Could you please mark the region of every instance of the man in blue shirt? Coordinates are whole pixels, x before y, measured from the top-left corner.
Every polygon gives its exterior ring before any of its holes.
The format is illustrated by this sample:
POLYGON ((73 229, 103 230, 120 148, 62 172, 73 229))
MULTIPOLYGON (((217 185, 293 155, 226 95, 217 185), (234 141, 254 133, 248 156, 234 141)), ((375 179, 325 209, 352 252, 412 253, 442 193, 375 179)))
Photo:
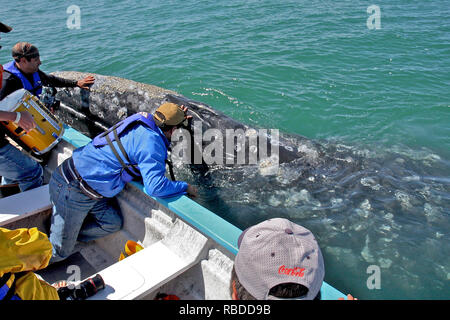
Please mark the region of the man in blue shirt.
POLYGON ((165 162, 167 158, 167 152, 173 132, 189 118, 186 116, 187 108, 171 103, 164 103, 158 108, 153 116, 148 117, 142 114, 136 114, 120 122, 106 132, 98 136, 85 146, 75 150, 72 157, 63 162, 53 173, 49 183, 50 198, 54 206, 50 231, 50 240, 53 246, 52 262, 64 259, 71 254, 77 241, 87 241, 99 238, 122 229, 122 217, 114 197, 124 188, 125 184, 135 178, 142 178, 145 192, 149 195, 157 197, 170 197, 187 194, 193 197, 197 196, 197 188, 181 181, 171 181, 165 177, 165 162))

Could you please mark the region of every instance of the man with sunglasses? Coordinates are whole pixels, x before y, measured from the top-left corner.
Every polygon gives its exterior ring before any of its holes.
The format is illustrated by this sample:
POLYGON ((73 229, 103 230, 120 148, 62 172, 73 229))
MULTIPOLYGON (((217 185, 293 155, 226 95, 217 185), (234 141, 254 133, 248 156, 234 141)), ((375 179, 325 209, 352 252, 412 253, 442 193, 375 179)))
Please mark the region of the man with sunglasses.
MULTIPOLYGON (((41 186, 43 182, 43 168, 35 161, 10 144, 6 139, 4 133, 0 131, 0 178, 2 186, 2 191, 7 190, 6 194, 11 193, 11 190, 15 190, 18 184, 20 191, 24 191, 41 186)), ((36 123, 29 112, 20 112, 0 111, 0 121, 11 121, 15 122, 27 132, 36 127, 36 123)), ((3 76, 9 72, 3 72, 3 67, 0 68, 0 101, 5 93, 15 91, 8 80, 10 75, 3 76)), ((12 29, 11 27, 0 22, 0 32, 9 33, 12 29)))
POLYGON ((50 198, 54 206, 49 238, 53 246, 52 263, 67 258, 73 251, 77 241, 89 241, 120 230, 122 226, 122 218, 115 197, 130 180, 137 179, 142 180, 144 190, 148 195, 162 198, 183 195, 197 196, 197 189, 184 181, 171 181, 165 175, 168 150, 173 132, 192 116, 186 116, 187 108, 173 103, 163 103, 151 117, 145 113, 138 113, 123 120, 82 147, 74 150, 72 157, 64 161, 53 173, 49 183, 50 198))
MULTIPOLYGON (((61 87, 73 87, 77 86, 84 89, 89 89, 89 85, 94 84, 94 78, 90 76, 78 81, 67 80, 47 74, 38 69, 41 63, 38 49, 30 43, 26 42, 18 42, 12 49, 12 56, 14 60, 4 65, 1 73, 0 100, 2 100, 14 91, 24 88, 39 97, 42 91, 42 86, 61 87)), ((18 184, 21 191, 25 191, 31 189, 41 186, 43 182, 43 171, 41 165, 11 145, 5 137, 5 133, 0 130, 0 174, 4 188, 18 184)), ((21 112, 14 112, 0 111, 0 121, 12 121, 16 123, 27 132, 35 128, 36 124, 31 114, 25 111, 21 112)), ((12 28, 0 23, 0 32, 9 32, 12 28)))
POLYGON ((0 91, 0 100, 4 99, 6 96, 15 91, 23 88, 29 91, 34 95, 39 96, 42 91, 42 86, 57 87, 75 87, 77 86, 83 89, 89 89, 89 86, 93 84, 95 80, 92 76, 88 76, 81 80, 76 81, 72 80, 69 80, 46 74, 39 69, 41 63, 39 51, 35 46, 27 42, 18 42, 12 49, 12 56, 14 60, 4 65, 2 87, 0 91))

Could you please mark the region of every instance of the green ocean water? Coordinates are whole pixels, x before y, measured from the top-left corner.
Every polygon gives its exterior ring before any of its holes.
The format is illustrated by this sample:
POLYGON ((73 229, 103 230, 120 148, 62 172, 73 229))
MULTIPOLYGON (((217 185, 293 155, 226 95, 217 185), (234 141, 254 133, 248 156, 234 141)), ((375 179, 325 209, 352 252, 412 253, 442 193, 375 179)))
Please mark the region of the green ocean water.
MULTIPOLYGON (((432 270, 412 271, 406 275, 418 287, 390 285, 382 281, 382 289, 368 290, 366 286, 367 275, 363 269, 356 280, 349 274, 332 274, 325 279, 340 290, 353 293, 360 298, 439 299, 450 297, 449 220, 450 182, 450 7, 447 0, 414 2, 402 0, 384 1, 254 1, 148 1, 22 1, 20 9, 14 1, 0 0, 0 21, 13 26, 14 32, 2 34, 0 60, 4 64, 10 60, 10 49, 17 41, 30 41, 40 49, 43 71, 72 70, 111 75, 151 84, 176 91, 185 96, 208 104, 237 120, 253 126, 278 129, 284 132, 299 134, 315 140, 336 142, 375 152, 394 151, 415 159, 436 161, 440 170, 433 178, 442 182, 444 190, 439 214, 442 228, 431 241, 439 257, 448 257, 435 263, 432 270), (81 13, 80 29, 69 29, 67 7, 78 5, 81 13), (368 29, 367 21, 371 14, 366 9, 372 5, 379 5, 381 29, 368 29), (426 274, 426 281, 421 282, 422 272, 426 274)), ((407 251, 424 259, 434 259, 418 248, 407 251)), ((383 275, 395 272, 388 267, 383 269, 383 275)), ((341 261, 337 259, 330 263, 338 266, 341 261)), ((407 270, 415 270, 414 263, 407 270)))

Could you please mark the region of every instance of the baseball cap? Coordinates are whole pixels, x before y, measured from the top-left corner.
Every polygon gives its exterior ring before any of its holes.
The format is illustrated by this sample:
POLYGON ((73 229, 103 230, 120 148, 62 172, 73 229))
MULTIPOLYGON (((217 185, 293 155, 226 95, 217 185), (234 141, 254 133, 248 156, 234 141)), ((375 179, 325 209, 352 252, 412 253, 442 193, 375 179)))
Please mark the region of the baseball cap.
POLYGON ((274 299, 280 299, 268 294, 271 288, 284 283, 295 283, 300 284, 308 288, 307 294, 295 299, 304 300, 313 300, 319 292, 322 285, 325 273, 324 263, 321 251, 317 242, 311 231, 284 218, 274 218, 262 222, 245 230, 238 239, 239 250, 235 258, 235 270, 240 283, 252 296, 259 300, 274 299))
POLYGON ((155 123, 159 126, 166 125, 173 126, 178 125, 185 121, 185 112, 181 108, 181 107, 174 103, 166 102, 161 105, 155 112, 153 116, 155 123))
POLYGON ((7 25, 2 23, 1 21, 0 24, 0 32, 7 33, 11 31, 12 29, 11 27, 7 25))

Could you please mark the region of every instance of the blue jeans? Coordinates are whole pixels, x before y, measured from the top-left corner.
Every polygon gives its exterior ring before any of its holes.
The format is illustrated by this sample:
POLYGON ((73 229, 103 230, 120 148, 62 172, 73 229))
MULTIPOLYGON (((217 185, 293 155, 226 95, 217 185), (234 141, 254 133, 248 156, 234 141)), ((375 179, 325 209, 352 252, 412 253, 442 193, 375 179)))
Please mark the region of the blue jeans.
POLYGON ((0 176, 2 176, 2 184, 18 183, 21 192, 41 186, 43 183, 43 170, 41 165, 10 144, 9 143, 0 149, 0 176))
POLYGON ((50 198, 53 205, 53 212, 51 220, 50 235, 49 239, 53 246, 52 263, 66 258, 71 255, 77 241, 88 241, 96 239, 117 231, 122 228, 123 220, 115 198, 106 198, 99 200, 93 200, 81 192, 78 180, 73 180, 68 185, 61 173, 59 166, 54 171, 50 180, 49 185, 50 198))

